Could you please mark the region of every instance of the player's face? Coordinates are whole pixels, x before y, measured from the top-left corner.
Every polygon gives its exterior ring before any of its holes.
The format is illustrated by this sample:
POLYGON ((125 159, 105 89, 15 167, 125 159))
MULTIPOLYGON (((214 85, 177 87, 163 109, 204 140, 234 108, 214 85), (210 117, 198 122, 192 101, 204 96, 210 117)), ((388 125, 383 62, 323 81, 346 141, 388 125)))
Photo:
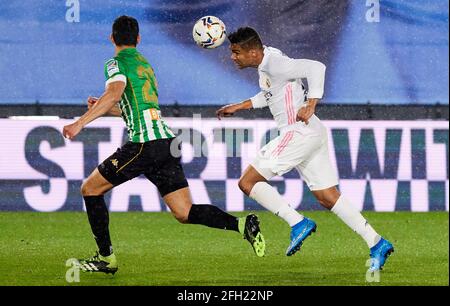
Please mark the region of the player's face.
POLYGON ((230 44, 230 49, 232 53, 231 58, 239 69, 243 69, 249 67, 253 67, 254 65, 254 54, 253 50, 247 50, 243 49, 240 45, 236 44, 230 44))

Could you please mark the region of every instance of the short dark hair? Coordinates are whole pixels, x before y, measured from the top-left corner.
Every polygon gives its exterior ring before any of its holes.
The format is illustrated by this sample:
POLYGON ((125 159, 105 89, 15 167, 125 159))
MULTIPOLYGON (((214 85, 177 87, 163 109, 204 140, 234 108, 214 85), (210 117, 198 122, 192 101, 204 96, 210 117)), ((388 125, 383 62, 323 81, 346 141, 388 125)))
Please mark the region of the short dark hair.
POLYGON ((117 18, 114 22, 112 28, 112 34, 114 41, 117 46, 121 46, 125 45, 128 46, 137 46, 137 38, 139 34, 139 26, 138 22, 135 18, 128 16, 123 15, 117 18))
POLYGON ((260 49, 264 48, 260 37, 258 33, 253 28, 247 27, 241 27, 236 31, 228 35, 228 38, 231 44, 239 44, 242 48, 247 49, 255 48, 260 49))

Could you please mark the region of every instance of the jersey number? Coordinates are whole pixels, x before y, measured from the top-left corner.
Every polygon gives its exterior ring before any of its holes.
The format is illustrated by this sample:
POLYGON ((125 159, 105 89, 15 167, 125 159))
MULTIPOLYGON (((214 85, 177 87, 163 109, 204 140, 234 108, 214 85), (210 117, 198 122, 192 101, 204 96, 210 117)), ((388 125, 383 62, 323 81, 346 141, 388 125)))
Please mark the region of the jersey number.
POLYGON ((145 102, 148 103, 153 103, 157 104, 158 102, 157 92, 156 90, 157 86, 155 77, 153 69, 150 67, 146 67, 140 66, 138 69, 138 76, 145 79, 145 82, 142 88, 142 96, 145 102))

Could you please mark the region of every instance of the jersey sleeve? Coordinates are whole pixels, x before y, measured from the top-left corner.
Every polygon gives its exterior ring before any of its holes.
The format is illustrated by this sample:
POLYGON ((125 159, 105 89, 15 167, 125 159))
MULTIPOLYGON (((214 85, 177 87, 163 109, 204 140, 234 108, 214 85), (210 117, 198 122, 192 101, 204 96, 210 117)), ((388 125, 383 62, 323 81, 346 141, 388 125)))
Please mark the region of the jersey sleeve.
POLYGON ((123 65, 121 65, 119 61, 113 58, 105 62, 105 67, 104 71, 106 80, 105 87, 109 84, 113 82, 120 81, 125 83, 126 85, 127 81, 126 74, 123 65))
POLYGON ((308 98, 322 98, 324 93, 325 75, 326 67, 323 63, 316 61, 305 59, 294 59, 278 56, 280 57, 274 57, 269 64, 269 72, 276 77, 280 77, 288 80, 306 78, 308 82, 308 98))
POLYGON ((267 101, 264 95, 264 91, 263 93, 262 91, 250 99, 252 103, 253 108, 263 108, 268 106, 267 101))

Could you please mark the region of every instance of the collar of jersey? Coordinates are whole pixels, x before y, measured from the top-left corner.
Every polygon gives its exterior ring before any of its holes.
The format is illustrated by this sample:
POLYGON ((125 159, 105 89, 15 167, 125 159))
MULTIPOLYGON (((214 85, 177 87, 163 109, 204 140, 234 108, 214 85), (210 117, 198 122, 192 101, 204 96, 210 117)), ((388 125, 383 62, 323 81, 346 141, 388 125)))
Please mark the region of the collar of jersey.
POLYGON ((137 51, 137 49, 133 47, 134 48, 127 48, 120 51, 117 55, 124 54, 129 54, 136 53, 137 51))
POLYGON ((264 50, 263 53, 264 51, 264 56, 262 60, 262 61, 258 67, 258 70, 260 70, 264 67, 268 60, 269 54, 270 52, 267 46, 263 45, 264 50))

